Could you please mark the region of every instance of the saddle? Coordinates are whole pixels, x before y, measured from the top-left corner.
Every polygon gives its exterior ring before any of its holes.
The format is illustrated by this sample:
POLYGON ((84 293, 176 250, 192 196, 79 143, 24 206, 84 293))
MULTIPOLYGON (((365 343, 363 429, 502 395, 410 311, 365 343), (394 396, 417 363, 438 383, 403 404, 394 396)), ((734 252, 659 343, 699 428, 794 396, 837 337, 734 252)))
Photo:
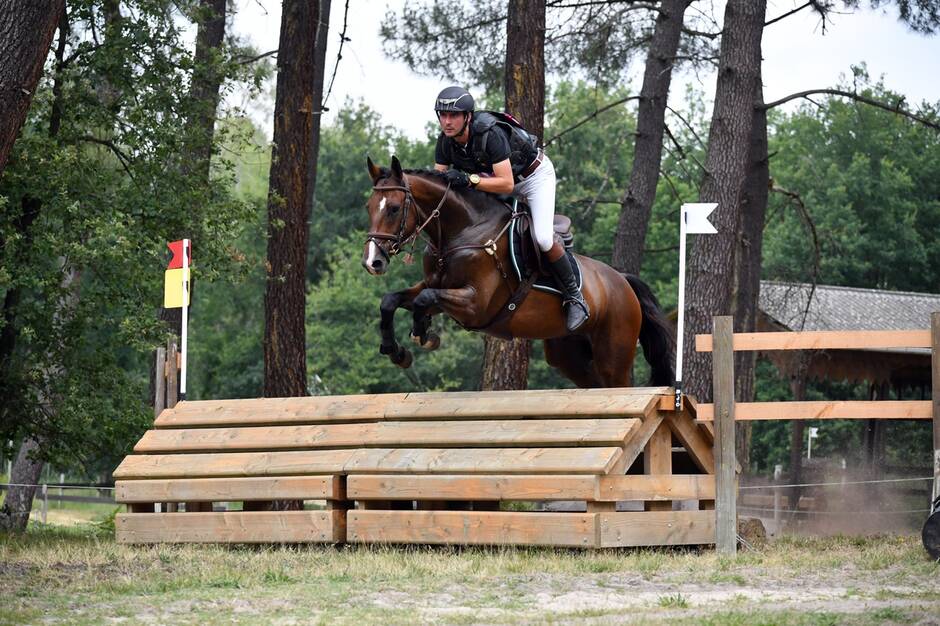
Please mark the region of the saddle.
MULTIPOLYGON (((532 287, 538 290, 561 295, 562 291, 549 270, 543 265, 544 260, 534 237, 534 231, 531 227, 531 216, 524 204, 520 211, 514 203, 514 207, 517 211, 517 217, 513 218, 509 240, 510 249, 509 254, 516 277, 520 282, 531 273, 536 273, 537 277, 532 287)), ((582 281, 580 266, 572 252, 574 241, 571 229, 571 220, 567 216, 556 214, 553 221, 554 238, 562 243, 572 267, 580 289, 582 281)))

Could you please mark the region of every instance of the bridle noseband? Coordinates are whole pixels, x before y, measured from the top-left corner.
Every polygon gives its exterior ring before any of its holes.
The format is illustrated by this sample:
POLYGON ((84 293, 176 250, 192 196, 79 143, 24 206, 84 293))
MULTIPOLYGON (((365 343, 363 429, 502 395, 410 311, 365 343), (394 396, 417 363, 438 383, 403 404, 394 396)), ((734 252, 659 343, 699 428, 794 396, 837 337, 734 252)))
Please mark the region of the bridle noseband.
MULTIPOLYGON (((403 178, 403 185, 373 186, 373 191, 402 191, 405 196, 405 201, 402 207, 402 215, 397 234, 393 235, 379 232, 371 232, 367 233, 366 243, 373 242, 387 259, 400 253, 405 246, 411 243, 413 247, 418 236, 430 222, 440 216, 440 210, 444 203, 451 188, 451 183, 449 182, 437 206, 428 216, 421 225, 416 227, 410 235, 405 235, 409 209, 413 204, 417 217, 421 217, 422 212, 419 205, 413 195, 406 179, 403 178), (391 241, 392 243, 387 250, 379 244, 379 240, 391 241)), ((441 237, 441 225, 438 219, 438 242, 441 237)))

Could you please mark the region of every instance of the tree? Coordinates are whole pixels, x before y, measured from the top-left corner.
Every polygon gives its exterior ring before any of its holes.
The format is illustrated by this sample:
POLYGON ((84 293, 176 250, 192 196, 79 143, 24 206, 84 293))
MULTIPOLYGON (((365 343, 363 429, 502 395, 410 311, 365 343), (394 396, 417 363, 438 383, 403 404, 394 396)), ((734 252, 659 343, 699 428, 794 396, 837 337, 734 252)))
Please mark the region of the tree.
MULTIPOLYGON (((69 14, 61 18, 58 42, 0 182, 0 203, 17 209, 0 211, 0 292, 3 296, 0 396, 0 440, 21 442, 31 462, 55 461, 59 466, 94 471, 109 470, 150 422, 143 390, 147 387, 145 354, 164 338, 154 313, 162 288, 162 250, 169 237, 184 229, 202 242, 200 274, 209 281, 230 266, 234 254, 222 234, 238 228, 245 208, 226 193, 226 164, 221 161, 215 174, 220 184, 210 189, 196 183, 180 164, 187 140, 184 123, 193 108, 187 90, 195 63, 169 2, 131 2, 124 4, 136 19, 123 18, 118 2, 86 0, 69 4, 69 14)), ((32 498, 27 497, 25 511, 12 517, 25 520, 32 498)), ((242 74, 228 66, 227 82, 242 74)))
POLYGON ((267 283, 265 292, 264 397, 307 396, 305 327, 304 322, 307 248, 309 237, 309 163, 314 111, 320 105, 313 100, 313 81, 320 3, 303 0, 287 0, 283 3, 277 67, 278 71, 268 209, 267 283))
POLYGON ((709 135, 705 170, 700 193, 701 202, 717 202, 718 206, 712 220, 718 230, 717 234, 699 238, 692 250, 688 271, 688 303, 684 361, 687 365, 683 375, 687 392, 703 400, 710 397, 710 364, 705 355, 694 352, 694 334, 710 332, 712 316, 731 314, 735 278, 735 257, 744 186, 747 175, 754 115, 754 99, 760 79, 761 42, 766 6, 765 0, 729 0, 725 8, 715 101, 709 135))
MULTIPOLYGON (((513 115, 533 134, 541 139, 544 133, 545 83, 545 0, 513 0, 508 7, 504 88, 506 111, 513 115)), ((507 341, 488 336, 484 338, 484 360, 482 380, 482 390, 523 389, 527 388, 529 355, 531 342, 523 339, 514 339, 507 341)))
POLYGON ((622 198, 620 218, 614 241, 612 264, 618 270, 633 274, 640 274, 647 230, 658 183, 665 126, 665 112, 682 29, 684 13, 690 0, 665 0, 660 7, 655 29, 649 47, 637 113, 637 124, 633 163, 629 184, 622 198))
POLYGON ((40 0, 27 2, 20 0, 13 0, 0 8, 0 58, 4 59, 0 67, 0 156, 0 175, 4 170, 12 147, 26 118, 28 110, 43 69, 43 63, 47 55, 60 18, 64 10, 65 0, 40 0))

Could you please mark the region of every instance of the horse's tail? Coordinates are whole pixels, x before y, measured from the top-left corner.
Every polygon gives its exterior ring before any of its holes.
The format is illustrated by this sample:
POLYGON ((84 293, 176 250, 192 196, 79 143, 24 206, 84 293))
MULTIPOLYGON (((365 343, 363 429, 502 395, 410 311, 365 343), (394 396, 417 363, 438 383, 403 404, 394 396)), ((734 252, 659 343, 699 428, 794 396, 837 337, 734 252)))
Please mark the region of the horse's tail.
POLYGON ((635 293, 641 306, 642 318, 639 339, 645 357, 651 368, 650 386, 672 386, 676 380, 674 368, 676 345, 676 339, 671 325, 663 313, 657 299, 648 285, 638 277, 630 274, 623 274, 635 293))

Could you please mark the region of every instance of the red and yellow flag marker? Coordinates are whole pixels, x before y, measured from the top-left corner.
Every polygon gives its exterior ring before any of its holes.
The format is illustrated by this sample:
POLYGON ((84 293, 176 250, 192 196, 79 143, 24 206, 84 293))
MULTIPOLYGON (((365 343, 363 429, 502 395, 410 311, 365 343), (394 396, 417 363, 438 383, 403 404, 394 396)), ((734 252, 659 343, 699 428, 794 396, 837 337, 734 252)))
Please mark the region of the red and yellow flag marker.
POLYGON ((164 299, 164 308, 180 308, 189 305, 189 292, 191 256, 191 245, 188 238, 166 244, 172 253, 172 257, 165 272, 164 299))
POLYGON ((180 380, 179 400, 185 399, 186 387, 187 357, 188 309, 190 303, 190 292, 191 242, 188 238, 166 244, 172 253, 172 257, 165 272, 164 299, 164 308, 182 308, 181 323, 180 370, 180 380))

